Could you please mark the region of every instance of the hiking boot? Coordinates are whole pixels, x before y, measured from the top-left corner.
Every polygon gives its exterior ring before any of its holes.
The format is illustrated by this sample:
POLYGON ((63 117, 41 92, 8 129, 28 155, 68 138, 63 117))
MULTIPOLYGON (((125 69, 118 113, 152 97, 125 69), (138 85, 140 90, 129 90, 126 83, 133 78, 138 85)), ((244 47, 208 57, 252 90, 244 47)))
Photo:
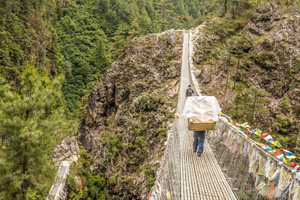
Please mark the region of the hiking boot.
POLYGON ((197 153, 197 155, 199 158, 202 154, 203 153, 197 153))
POLYGON ((193 152, 196 153, 197 149, 195 148, 193 148, 193 152))

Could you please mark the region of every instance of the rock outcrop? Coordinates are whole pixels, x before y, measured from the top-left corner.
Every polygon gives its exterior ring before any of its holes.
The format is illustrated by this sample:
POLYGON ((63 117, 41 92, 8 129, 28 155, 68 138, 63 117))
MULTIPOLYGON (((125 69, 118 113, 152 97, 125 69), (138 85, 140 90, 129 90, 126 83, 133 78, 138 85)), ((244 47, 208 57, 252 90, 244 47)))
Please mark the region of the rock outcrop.
POLYGON ((164 142, 166 139, 167 130, 170 129, 174 116, 176 105, 179 86, 181 64, 182 46, 182 32, 171 30, 160 34, 153 34, 145 37, 133 39, 128 47, 127 45, 125 54, 119 58, 101 79, 88 97, 87 111, 80 125, 80 140, 84 148, 89 151, 91 167, 91 171, 101 171, 108 180, 111 176, 117 183, 110 186, 109 194, 124 199, 145 199, 153 182, 154 172, 158 166, 156 164, 154 169, 151 164, 159 160, 164 148, 164 142))
POLYGON ((54 151, 53 150, 53 155, 54 161, 58 162, 63 161, 77 161, 78 157, 79 150, 79 146, 77 140, 75 136, 71 137, 68 137, 64 138, 62 142, 58 145, 56 147, 54 151))
MULTIPOLYGON (((196 37, 199 37, 195 45, 195 58, 196 68, 202 72, 199 74, 198 79, 201 84, 201 88, 205 93, 217 96, 225 112, 232 116, 240 122, 248 120, 256 127, 260 127, 265 131, 272 133, 279 133, 284 134, 297 133, 297 124, 299 124, 300 110, 299 104, 300 100, 300 16, 299 12, 294 9, 278 3, 271 2, 265 4, 258 8, 253 10, 251 17, 241 14, 237 20, 237 25, 234 27, 235 19, 231 19, 232 23, 226 19, 216 18, 195 29, 196 37), (235 32, 230 32, 233 28, 235 32), (240 23, 244 20, 246 23, 240 23), (216 24, 220 25, 216 28, 216 24)), ((287 144, 291 145, 293 137, 287 144)))

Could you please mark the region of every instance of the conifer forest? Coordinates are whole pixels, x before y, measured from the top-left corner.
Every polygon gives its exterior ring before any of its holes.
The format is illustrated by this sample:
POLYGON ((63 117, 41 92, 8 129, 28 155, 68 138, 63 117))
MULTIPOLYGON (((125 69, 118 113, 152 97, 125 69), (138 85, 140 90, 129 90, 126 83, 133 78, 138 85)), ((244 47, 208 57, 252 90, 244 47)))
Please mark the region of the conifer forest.
MULTIPOLYGON (((182 49, 182 30, 192 30, 200 36, 194 37, 194 54, 193 59, 196 77, 204 94, 216 96, 224 112, 240 123, 248 122, 251 127, 257 127, 271 134, 285 148, 300 156, 300 0, 0 0, 0 200, 30 200, 49 199, 49 192, 54 182, 61 161, 71 160, 70 171, 66 179, 64 199, 107 200, 130 199, 145 199, 155 182, 156 178, 157 163, 163 155, 168 133, 176 116, 182 49)), ((264 141, 253 134, 253 140, 264 141)), ((299 156, 294 162, 300 162, 299 156)))

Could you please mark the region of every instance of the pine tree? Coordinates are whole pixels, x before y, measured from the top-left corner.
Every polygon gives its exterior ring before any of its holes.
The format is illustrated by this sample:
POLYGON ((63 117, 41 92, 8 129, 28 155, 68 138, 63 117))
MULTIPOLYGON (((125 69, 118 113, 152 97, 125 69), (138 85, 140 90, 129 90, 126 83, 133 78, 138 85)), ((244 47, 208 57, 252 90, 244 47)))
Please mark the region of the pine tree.
POLYGON ((145 8, 143 8, 142 7, 141 12, 140 16, 142 17, 139 17, 139 21, 138 23, 140 24, 141 30, 141 34, 143 35, 147 35, 145 34, 153 32, 152 21, 147 12, 145 8))
POLYGON ((157 15, 159 16, 160 20, 157 22, 160 24, 162 32, 163 31, 167 29, 168 25, 174 23, 173 10, 174 6, 171 0, 161 0, 161 1, 157 3, 157 15))
POLYGON ((116 32, 114 37, 112 37, 112 41, 111 50, 110 49, 112 56, 113 59, 117 59, 120 55, 121 56, 124 51, 124 47, 126 42, 126 38, 129 36, 128 31, 129 33, 129 29, 126 23, 121 23, 117 31, 116 32))
POLYGON ((97 80, 100 76, 102 74, 110 67, 111 63, 111 62, 107 54, 106 47, 106 45, 103 38, 101 36, 98 40, 96 48, 91 59, 94 66, 95 66, 93 70, 92 69, 92 74, 96 75, 95 79, 96 78, 97 80))
POLYGON ((140 31, 140 28, 138 23, 138 19, 136 17, 132 20, 131 25, 131 30, 129 31, 129 35, 130 39, 134 38, 134 37, 139 35, 140 31))
POLYGON ((51 153, 58 140, 63 136, 64 128, 64 118, 62 106, 61 82, 63 77, 59 76, 53 79, 47 76, 47 72, 41 68, 36 70, 30 63, 23 70, 20 76, 21 83, 17 90, 10 85, 6 79, 0 76, 0 167, 0 199, 11 199, 12 196, 16 199, 26 199, 29 195, 36 194, 35 197, 40 199, 48 193, 50 185, 54 177, 53 164, 51 161, 51 153))

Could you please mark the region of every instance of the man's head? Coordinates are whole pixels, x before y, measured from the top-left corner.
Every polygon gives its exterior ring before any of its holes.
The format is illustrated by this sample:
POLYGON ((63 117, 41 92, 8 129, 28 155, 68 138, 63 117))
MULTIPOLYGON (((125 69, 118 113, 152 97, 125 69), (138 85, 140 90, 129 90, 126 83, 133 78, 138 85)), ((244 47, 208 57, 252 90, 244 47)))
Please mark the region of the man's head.
POLYGON ((191 86, 192 85, 188 85, 189 89, 191 86))

